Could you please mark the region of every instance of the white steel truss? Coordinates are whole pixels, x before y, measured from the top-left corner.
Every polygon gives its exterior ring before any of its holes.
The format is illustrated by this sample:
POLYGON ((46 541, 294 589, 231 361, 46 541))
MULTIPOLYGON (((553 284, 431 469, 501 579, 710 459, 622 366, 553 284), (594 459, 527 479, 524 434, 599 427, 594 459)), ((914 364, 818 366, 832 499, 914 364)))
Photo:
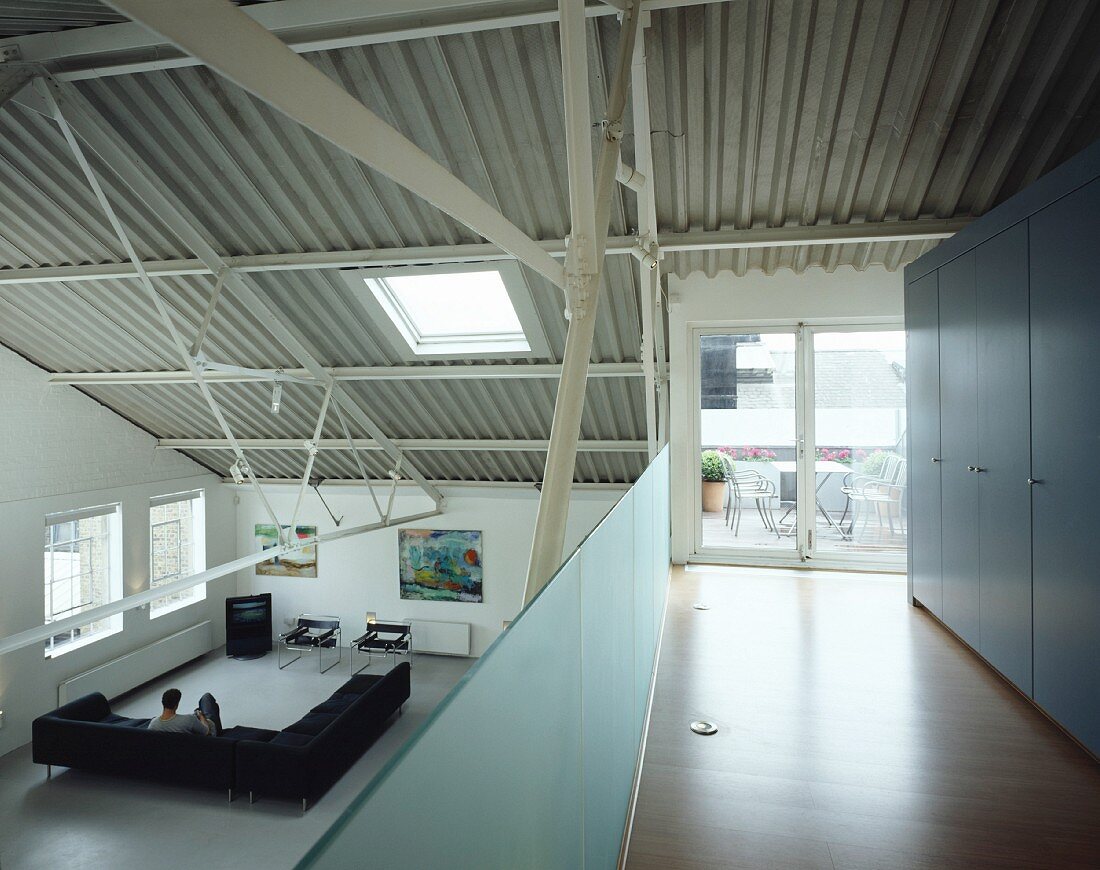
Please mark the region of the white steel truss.
MULTIPOLYGON (((656 240, 662 253, 804 246, 940 240, 950 237, 973 221, 969 217, 945 219, 934 218, 828 225, 771 227, 660 233, 656 240)), ((311 252, 291 252, 222 258, 227 267, 237 273, 331 270, 351 268, 500 261, 515 259, 497 245, 475 243, 469 244, 311 252)), ((60 266, 0 269, 0 285, 137 279, 137 270, 129 262, 60 266)), ((154 278, 213 274, 200 259, 143 260, 145 271, 154 278)), ((608 238, 604 255, 638 255, 639 238, 634 236, 616 236, 608 238)), ((564 258, 566 245, 564 240, 534 242, 553 258, 564 258)))
MULTIPOLYGON (((554 364, 494 364, 476 363, 459 365, 383 366, 337 367, 325 370, 337 381, 440 380, 559 379, 562 366, 554 364)), ((48 381, 53 384, 78 385, 167 384, 193 384, 193 377, 188 370, 164 371, 64 372, 49 375, 48 381)), ((312 383, 312 378, 307 370, 288 366, 281 369, 263 370, 205 362, 204 377, 207 382, 231 383, 279 380, 312 383)), ((621 363, 592 363, 589 367, 588 378, 634 378, 643 376, 641 363, 625 362, 621 363)))
MULTIPOLYGON (((379 443, 370 439, 349 439, 329 439, 297 438, 259 438, 230 440, 226 438, 162 438, 157 441, 157 448, 193 451, 202 450, 231 450, 234 443, 247 450, 273 450, 376 451, 384 449, 379 443)), ((403 450, 418 452, 455 452, 478 451, 516 452, 542 452, 548 449, 551 441, 544 439, 444 439, 399 439, 394 442, 403 450)), ((647 452, 647 442, 639 440, 607 440, 591 439, 577 442, 577 450, 584 452, 647 452)))
MULTIPOLYGON (((242 13, 276 35, 295 52, 301 53, 557 22, 558 14, 554 0, 482 0, 478 2, 446 0, 314 0, 271 0, 242 7, 242 13)), ((45 64, 62 80, 77 80, 191 66, 200 61, 167 45, 161 36, 133 22, 0 39, 0 48, 13 48, 25 60, 45 64)), ((645 0, 643 8, 653 10, 703 4, 716 0, 645 0)), ((585 8, 586 17, 613 15, 622 3, 593 3, 585 8)))

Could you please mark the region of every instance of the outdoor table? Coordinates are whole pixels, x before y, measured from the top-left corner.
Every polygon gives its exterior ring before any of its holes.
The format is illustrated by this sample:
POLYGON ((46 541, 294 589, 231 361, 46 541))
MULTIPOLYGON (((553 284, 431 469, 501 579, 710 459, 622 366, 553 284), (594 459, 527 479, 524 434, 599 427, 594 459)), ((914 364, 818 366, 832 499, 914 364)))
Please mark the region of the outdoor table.
MULTIPOLYGON (((840 473, 847 473, 852 470, 849 466, 830 460, 816 460, 813 467, 818 480, 815 490, 815 503, 828 525, 840 534, 843 540, 847 540, 851 537, 831 516, 821 503, 820 493, 822 489, 833 474, 840 473)), ((772 466, 781 474, 797 473, 798 462, 793 461, 772 461, 772 466)))

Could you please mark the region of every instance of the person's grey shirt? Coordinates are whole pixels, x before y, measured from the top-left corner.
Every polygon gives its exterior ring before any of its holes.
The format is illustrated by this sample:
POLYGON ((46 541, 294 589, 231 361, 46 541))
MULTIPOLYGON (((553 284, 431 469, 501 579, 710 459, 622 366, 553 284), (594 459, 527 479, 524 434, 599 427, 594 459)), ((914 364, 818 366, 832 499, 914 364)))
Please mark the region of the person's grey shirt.
POLYGON ((194 714, 177 714, 173 717, 165 720, 155 716, 148 725, 149 730, 173 733, 190 733, 207 736, 209 732, 194 714))

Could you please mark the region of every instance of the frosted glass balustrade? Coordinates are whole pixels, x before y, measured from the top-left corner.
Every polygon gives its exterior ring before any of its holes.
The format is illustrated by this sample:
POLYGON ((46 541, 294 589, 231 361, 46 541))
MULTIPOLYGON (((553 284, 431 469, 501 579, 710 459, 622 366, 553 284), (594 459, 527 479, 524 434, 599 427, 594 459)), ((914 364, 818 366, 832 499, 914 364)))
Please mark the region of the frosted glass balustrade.
POLYGON ((667 448, 566 562, 539 596, 521 613, 299 864, 300 869, 360 866, 367 856, 381 856, 393 866, 465 868, 612 868, 616 866, 640 744, 655 653, 667 592, 669 559, 668 459, 667 448))

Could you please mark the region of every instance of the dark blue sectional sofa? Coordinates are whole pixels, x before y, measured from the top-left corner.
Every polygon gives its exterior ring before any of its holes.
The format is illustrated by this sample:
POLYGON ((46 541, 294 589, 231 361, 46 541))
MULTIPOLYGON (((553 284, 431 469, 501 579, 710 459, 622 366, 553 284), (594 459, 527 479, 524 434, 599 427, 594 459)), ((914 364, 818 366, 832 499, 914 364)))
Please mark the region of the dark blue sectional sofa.
POLYGON ((220 738, 147 731, 148 719, 129 719, 113 713, 103 694, 86 695, 34 720, 32 728, 32 758, 35 763, 155 779, 168 783, 227 789, 232 800, 234 790, 303 801, 303 809, 326 792, 377 738, 394 712, 399 711, 410 695, 410 666, 405 661, 383 676, 357 675, 340 687, 330 698, 281 731, 240 726, 226 730, 220 738))

